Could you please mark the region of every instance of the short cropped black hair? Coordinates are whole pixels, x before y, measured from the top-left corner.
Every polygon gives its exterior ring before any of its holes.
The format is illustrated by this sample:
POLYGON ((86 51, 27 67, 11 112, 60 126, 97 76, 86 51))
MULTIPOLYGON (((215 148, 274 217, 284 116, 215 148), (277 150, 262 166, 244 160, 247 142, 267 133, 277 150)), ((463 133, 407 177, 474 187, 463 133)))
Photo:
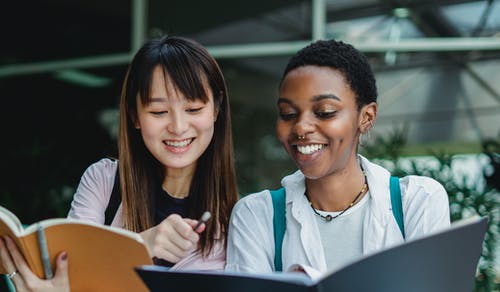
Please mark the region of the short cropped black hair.
POLYGON ((295 55, 291 57, 284 71, 280 84, 289 72, 299 67, 311 65, 318 66, 329 67, 333 69, 338 70, 343 74, 356 96, 356 102, 359 110, 365 104, 377 101, 377 91, 375 77, 366 56, 351 45, 341 41, 331 40, 320 40, 312 43, 298 51, 295 55))

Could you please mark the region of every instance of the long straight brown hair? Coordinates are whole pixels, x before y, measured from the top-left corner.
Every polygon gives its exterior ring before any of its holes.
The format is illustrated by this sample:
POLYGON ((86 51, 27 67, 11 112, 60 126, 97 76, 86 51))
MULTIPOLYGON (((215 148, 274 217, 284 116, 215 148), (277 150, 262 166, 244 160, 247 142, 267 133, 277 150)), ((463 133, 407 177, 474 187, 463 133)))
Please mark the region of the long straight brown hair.
POLYGON ((144 144, 140 131, 135 128, 134 122, 137 116, 137 95, 142 104, 148 104, 150 100, 150 90, 154 68, 161 66, 165 75, 188 100, 197 100, 208 101, 207 87, 211 90, 217 115, 212 139, 207 148, 198 160, 189 190, 188 217, 198 219, 206 209, 212 213, 212 219, 206 224, 206 229, 200 236, 200 248, 205 255, 211 250, 216 239, 226 239, 231 211, 238 197, 234 161, 230 109, 226 83, 218 64, 203 46, 193 40, 176 36, 165 36, 147 41, 136 54, 128 68, 123 85, 120 106, 120 116, 118 142, 118 148, 120 183, 123 204, 124 228, 140 233, 154 225, 154 196, 161 186, 165 172, 164 166, 152 156, 144 144))

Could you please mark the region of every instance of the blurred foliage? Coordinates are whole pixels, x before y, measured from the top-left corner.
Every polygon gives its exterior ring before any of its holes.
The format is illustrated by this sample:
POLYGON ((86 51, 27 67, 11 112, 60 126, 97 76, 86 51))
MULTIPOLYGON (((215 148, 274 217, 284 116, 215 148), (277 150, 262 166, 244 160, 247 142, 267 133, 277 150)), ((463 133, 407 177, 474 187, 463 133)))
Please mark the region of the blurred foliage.
POLYGON ((360 149, 362 154, 384 166, 390 170, 392 174, 400 176, 411 175, 421 175, 434 178, 444 186, 449 196, 451 221, 457 220, 474 215, 485 216, 489 218, 488 228, 483 245, 483 251, 478 264, 478 268, 474 291, 479 292, 500 291, 500 285, 498 275, 499 271, 495 270, 496 259, 495 254, 499 237, 500 211, 500 139, 488 139, 482 142, 482 151, 489 161, 488 165, 484 168, 481 179, 458 174, 454 172, 452 166, 454 162, 462 158, 458 155, 444 151, 429 150, 429 159, 424 163, 416 157, 402 157, 406 141, 406 129, 396 129, 389 135, 385 137, 378 136, 367 145, 360 149))
POLYGON ((257 109, 251 107, 245 103, 240 103, 235 99, 231 105, 235 150, 235 155, 239 192, 242 197, 247 194, 265 189, 271 189, 280 187, 281 178, 295 171, 296 167, 274 134, 276 110, 262 107, 257 109))

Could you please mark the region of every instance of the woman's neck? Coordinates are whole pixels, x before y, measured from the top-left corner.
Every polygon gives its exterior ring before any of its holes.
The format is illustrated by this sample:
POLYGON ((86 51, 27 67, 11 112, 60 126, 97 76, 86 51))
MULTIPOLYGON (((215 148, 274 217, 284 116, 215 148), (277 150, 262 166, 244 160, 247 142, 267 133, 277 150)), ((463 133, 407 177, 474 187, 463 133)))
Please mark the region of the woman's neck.
POLYGON ((166 172, 165 177, 162 184, 162 188, 171 196, 177 198, 184 198, 188 196, 191 183, 192 179, 194 175, 194 169, 167 169, 166 172))
POLYGON ((311 200, 313 207, 320 210, 334 212, 343 210, 352 203, 358 194, 363 190, 363 193, 357 198, 355 203, 360 200, 366 191, 363 188, 365 181, 363 171, 357 159, 355 159, 353 163, 349 163, 345 168, 322 178, 318 179, 306 179, 306 190, 308 198, 311 200))

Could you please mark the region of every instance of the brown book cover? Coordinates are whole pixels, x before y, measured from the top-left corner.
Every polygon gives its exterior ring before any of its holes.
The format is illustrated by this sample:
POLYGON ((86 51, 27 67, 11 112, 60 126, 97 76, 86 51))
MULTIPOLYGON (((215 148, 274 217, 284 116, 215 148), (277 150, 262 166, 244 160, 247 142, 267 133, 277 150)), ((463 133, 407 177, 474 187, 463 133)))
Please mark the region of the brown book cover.
MULTIPOLYGON (((43 279, 44 274, 36 231, 38 224, 42 225, 44 229, 53 272, 56 266, 56 255, 65 250, 68 254, 68 263, 71 291, 149 291, 133 269, 137 266, 153 264, 146 247, 139 234, 124 229, 96 224, 80 220, 61 218, 43 220, 23 228, 21 222, 12 212, 0 206, 0 235, 9 235, 17 245, 33 272, 43 279)), ((0 273, 8 273, 0 263, 0 273)))

